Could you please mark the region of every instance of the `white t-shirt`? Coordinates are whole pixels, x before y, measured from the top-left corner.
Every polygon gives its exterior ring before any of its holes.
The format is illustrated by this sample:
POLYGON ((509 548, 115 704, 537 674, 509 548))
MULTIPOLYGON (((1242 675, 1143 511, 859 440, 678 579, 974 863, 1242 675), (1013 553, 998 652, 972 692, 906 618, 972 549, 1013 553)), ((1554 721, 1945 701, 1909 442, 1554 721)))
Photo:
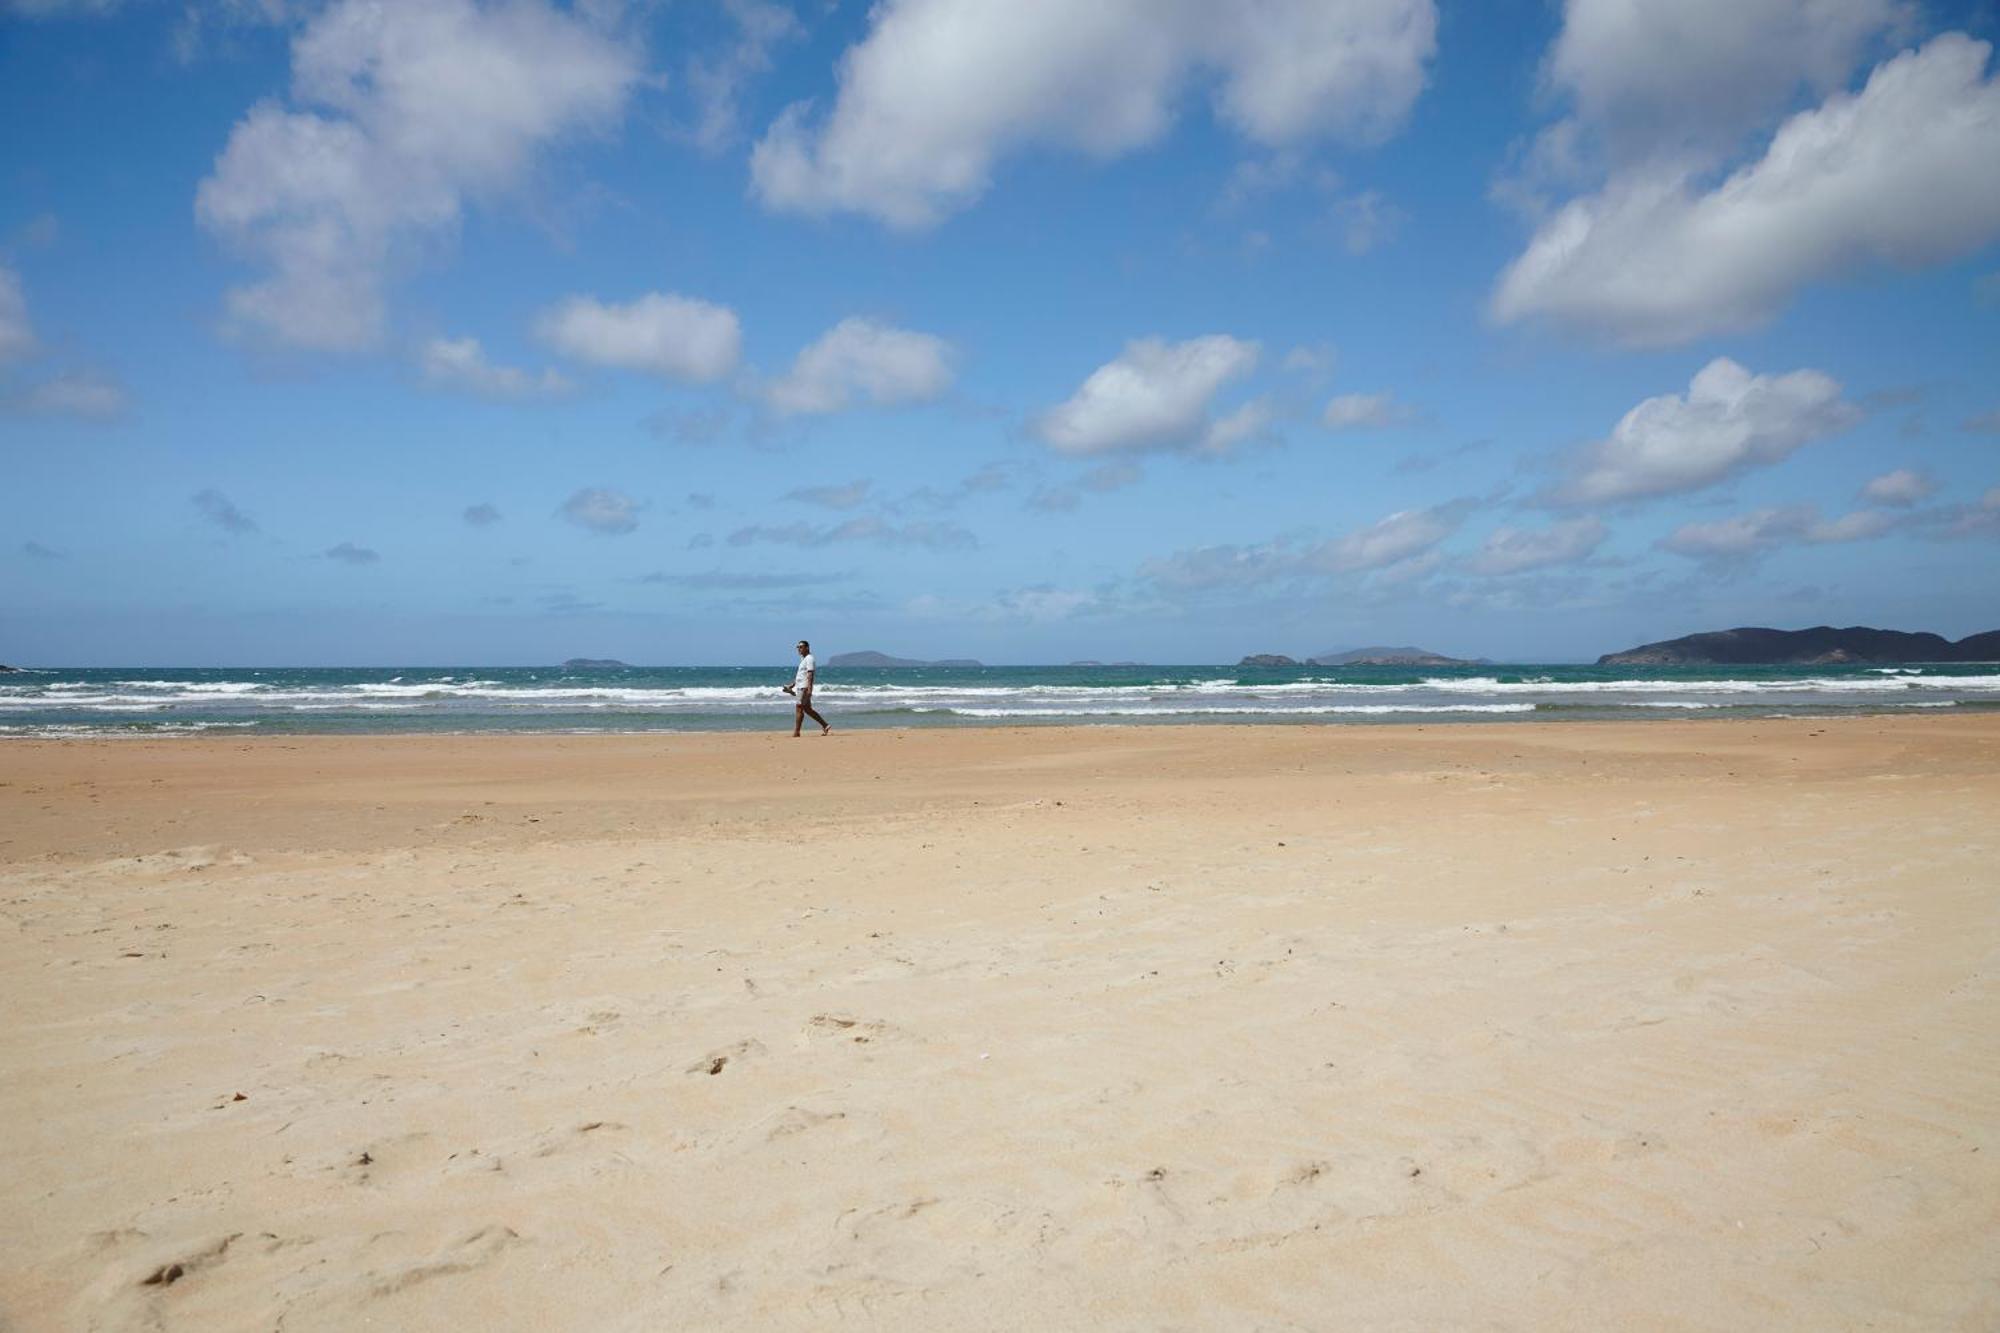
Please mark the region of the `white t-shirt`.
POLYGON ((798 691, 804 691, 811 685, 813 674, 817 668, 815 658, 810 652, 800 658, 795 677, 794 688, 798 691))

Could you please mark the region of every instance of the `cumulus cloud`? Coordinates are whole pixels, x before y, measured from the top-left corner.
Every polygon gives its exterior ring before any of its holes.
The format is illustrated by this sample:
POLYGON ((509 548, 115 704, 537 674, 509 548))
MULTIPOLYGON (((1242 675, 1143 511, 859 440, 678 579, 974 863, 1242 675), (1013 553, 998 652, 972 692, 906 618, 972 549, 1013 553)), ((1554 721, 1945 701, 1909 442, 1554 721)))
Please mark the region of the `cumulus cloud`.
POLYGON ((1082 455, 1124 450, 1198 448, 1211 442, 1210 402, 1224 385, 1251 372, 1258 360, 1259 345, 1217 333, 1174 344, 1152 337, 1129 342, 1119 357, 1095 370, 1069 399, 1044 413, 1033 428, 1042 439, 1060 452, 1082 455))
POLYGON ((1426 554, 1458 530, 1472 506, 1462 501, 1438 506, 1395 512, 1371 525, 1333 540, 1318 550, 1316 558, 1335 571, 1362 571, 1383 569, 1426 554))
POLYGON ((900 329, 871 319, 856 317, 843 320, 799 353, 788 373, 768 386, 767 399, 778 412, 786 414, 820 414, 840 411, 857 395, 880 407, 929 400, 943 394, 952 385, 951 348, 941 337, 900 329))
POLYGON ((1472 573, 1489 576, 1502 576, 1583 561, 1595 553, 1608 536, 1607 526, 1594 516, 1582 516, 1535 530, 1503 525, 1492 532, 1466 566, 1472 573))
POLYGON ((852 509, 867 500, 872 483, 865 478, 841 485, 825 485, 796 488, 785 495, 785 499, 840 510, 852 509))
POLYGON ((10 411, 29 415, 70 417, 95 422, 113 421, 125 415, 130 405, 130 396, 120 382, 101 371, 81 370, 61 373, 26 385, 8 394, 4 401, 10 411))
POLYGON ((551 368, 535 374, 516 367, 496 365, 488 360, 477 338, 466 337, 457 339, 432 339, 420 350, 419 363, 426 382, 433 385, 504 399, 517 399, 563 394, 574 387, 571 381, 551 368))
POLYGON ((17 274, 5 265, 0 265, 0 365, 27 358, 36 351, 38 344, 30 319, 25 296, 17 274))
POLYGON ((1924 473, 1910 469, 1898 469, 1873 478, 1864 485, 1859 498, 1873 504, 1907 507, 1926 499, 1936 491, 1936 483, 1924 473))
POLYGON ((1398 403, 1390 393, 1352 393, 1335 396, 1328 402, 1321 415, 1322 424, 1328 429, 1336 431, 1387 427, 1403 423, 1411 417, 1410 409, 1398 403))
POLYGON ((1971 252, 2000 234, 2000 82, 1984 77, 1989 45, 1952 32, 1879 65, 1859 93, 1838 92, 1781 125, 1762 156, 1711 188, 1683 161, 1651 162, 1614 175, 1602 190, 1572 201, 1551 216, 1501 276, 1490 311, 1502 324, 1539 316, 1603 332, 1637 345, 1669 344, 1759 325, 1776 315, 1808 282, 1875 263, 1917 267, 1971 252))
POLYGON ((292 110, 273 101, 259 103, 238 123, 195 198, 200 224, 268 270, 264 277, 227 294, 231 321, 301 347, 352 350, 376 341, 385 321, 385 274, 395 259, 451 236, 467 204, 518 188, 544 149, 567 138, 606 130, 617 122, 641 71, 640 54, 579 17, 538 0, 483 6, 467 0, 398 4, 340 0, 314 18, 292 42, 292 110))
POLYGON ((1552 90, 1569 98, 1577 124, 1603 139, 1606 151, 1618 159, 1726 151, 1746 132, 1766 124, 1803 89, 1821 97, 1840 88, 1872 43, 1909 25, 1915 8, 1905 0, 1679 0, 1669 4, 1633 3, 1629 0, 1568 0, 1561 30, 1545 62, 1544 77, 1552 90))
POLYGON ((470 526, 481 528, 489 527, 498 523, 503 519, 497 507, 490 503, 479 503, 467 507, 462 514, 463 521, 470 526))
POLYGON ((624 535, 636 529, 641 505, 631 497, 614 489, 598 487, 579 489, 558 508, 558 514, 568 521, 599 535, 624 535))
POLYGON ((873 11, 869 34, 841 58, 837 99, 824 117, 802 102, 783 112, 752 152, 753 188, 767 207, 811 213, 858 212, 898 227, 923 227, 971 204, 988 188, 997 161, 1015 151, 1046 144, 1109 159, 1153 142, 1166 133, 1182 90, 1198 83, 1213 87, 1216 114, 1230 129, 1262 147, 1280 147, 1324 139, 1377 143, 1399 127, 1422 88, 1435 44, 1436 14, 1431 0, 1265 0, 1252 6, 1219 6, 1204 0, 1099 0, 1087 5, 1041 0, 997 6, 988 0, 886 0, 873 11))
POLYGON ((248 535, 259 532, 259 526, 255 520, 237 506, 223 493, 213 488, 206 488, 191 496, 191 503, 212 524, 233 535, 248 535))
POLYGON ((670 379, 702 383, 721 379, 735 369, 741 354, 740 320, 732 309, 676 294, 648 293, 625 305, 605 303, 588 296, 574 296, 543 315, 538 324, 539 334, 555 351, 581 362, 649 373, 670 379))
POLYGON ((1839 543, 1874 539, 1896 528, 1898 517, 1878 510, 1858 510, 1829 520, 1813 505, 1764 508, 1719 520, 1684 524, 1658 542, 1660 548, 1683 556, 1712 563, 1734 563, 1752 560, 1784 545, 1839 543))
POLYGON ((1561 504, 1590 504, 1635 500, 1702 489, 1752 467, 1777 463, 1808 442, 1844 430, 1860 419, 1860 409, 1842 399, 1840 384, 1817 370, 1800 370, 1780 375, 1756 375, 1730 359, 1717 357, 1694 376, 1686 395, 1665 394, 1643 401, 1624 415, 1608 437, 1588 447, 1574 462, 1569 478, 1547 498, 1561 504))
POLYGON ((797 523, 786 525, 756 525, 740 528, 728 535, 727 542, 731 547, 762 543, 816 547, 852 542, 894 546, 912 546, 938 550, 976 547, 975 535, 952 523, 923 521, 895 524, 871 514, 828 525, 797 523))
POLYGON ((354 566, 372 565, 379 562, 381 558, 380 553, 373 549, 359 546, 349 541, 343 541, 323 552, 323 558, 354 566))

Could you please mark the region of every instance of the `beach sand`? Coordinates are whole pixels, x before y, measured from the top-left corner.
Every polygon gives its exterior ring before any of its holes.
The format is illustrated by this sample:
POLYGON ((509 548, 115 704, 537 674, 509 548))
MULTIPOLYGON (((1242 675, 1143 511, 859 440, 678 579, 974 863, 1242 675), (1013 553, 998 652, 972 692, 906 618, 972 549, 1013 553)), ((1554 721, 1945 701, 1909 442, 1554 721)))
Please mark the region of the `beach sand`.
POLYGON ((0 1328, 37 1329, 1070 1329, 1995 1329, 2000 1301, 2000 716, 1508 725, 943 730, 772 736, 326 737, 0 743, 0 1328))

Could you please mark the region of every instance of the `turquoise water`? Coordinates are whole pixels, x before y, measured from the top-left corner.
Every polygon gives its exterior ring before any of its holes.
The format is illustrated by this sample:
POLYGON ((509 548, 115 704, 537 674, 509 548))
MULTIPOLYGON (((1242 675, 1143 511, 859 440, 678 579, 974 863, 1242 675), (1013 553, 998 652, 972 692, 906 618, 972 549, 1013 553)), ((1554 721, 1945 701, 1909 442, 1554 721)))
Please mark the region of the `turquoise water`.
MULTIPOLYGON (((2000 707, 2000 665, 1980 664, 1887 668, 1633 668, 1517 664, 1458 668, 1006 667, 822 671, 817 706, 839 727, 1222 722, 1312 723, 1514 721, 1578 718, 1822 714, 2000 707)), ((556 668, 200 669, 124 668, 28 671, 0 676, 0 736, 349 732, 752 730, 789 728, 791 663, 732 668, 633 668, 566 672, 556 668)))

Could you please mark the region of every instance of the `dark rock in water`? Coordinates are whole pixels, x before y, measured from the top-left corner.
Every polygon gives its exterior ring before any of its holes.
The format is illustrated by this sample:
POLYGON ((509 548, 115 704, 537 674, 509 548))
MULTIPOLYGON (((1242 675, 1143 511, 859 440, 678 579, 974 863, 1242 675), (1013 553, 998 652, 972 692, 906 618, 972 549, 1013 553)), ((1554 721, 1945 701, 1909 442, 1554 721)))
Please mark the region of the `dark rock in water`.
POLYGON ((1865 627, 1838 628, 1824 626, 1792 631, 1755 627, 1700 633, 1600 656, 1598 665, 1815 665, 1933 663, 2000 660, 2000 630, 1977 634, 1955 643, 1933 633, 1892 631, 1865 627))
POLYGON ((0 664, 0 673, 11 673, 16 672, 20 669, 9 665, 0 664))
POLYGON ((562 662, 562 669, 571 671, 586 670, 629 669, 629 664, 613 659, 572 658, 562 662))
POLYGON ((822 665, 830 667, 873 668, 969 667, 976 668, 984 664, 972 659, 950 659, 928 660, 902 658, 874 651, 860 651, 829 656, 822 665))
POLYGON ((1308 664, 1315 666, 1451 666, 1476 664, 1473 660, 1459 659, 1416 647, 1371 646, 1339 652, 1326 653, 1308 658, 1308 664))
POLYGON ((1240 667, 1251 667, 1274 668, 1296 667, 1302 664, 1291 657, 1277 654, 1254 654, 1243 658, 1236 665, 1240 667))

